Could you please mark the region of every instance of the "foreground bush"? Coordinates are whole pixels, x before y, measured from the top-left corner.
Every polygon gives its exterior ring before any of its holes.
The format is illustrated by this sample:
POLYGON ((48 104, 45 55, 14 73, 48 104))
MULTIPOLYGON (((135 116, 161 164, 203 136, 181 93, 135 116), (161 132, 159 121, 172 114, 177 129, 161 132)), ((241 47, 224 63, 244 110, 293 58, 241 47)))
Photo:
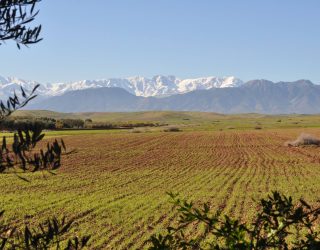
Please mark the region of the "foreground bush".
POLYGON ((320 240, 319 223, 320 207, 314 209, 302 199, 298 204, 293 204, 292 198, 282 195, 277 192, 273 192, 267 199, 263 199, 259 202, 261 207, 256 217, 251 223, 243 223, 236 219, 233 219, 228 216, 221 216, 221 212, 211 213, 208 204, 204 204, 201 208, 195 207, 193 203, 184 200, 180 200, 176 194, 169 193, 173 203, 178 212, 178 227, 168 227, 166 233, 152 236, 150 240, 152 246, 148 249, 219 249, 241 249, 245 250, 280 249, 308 249, 313 250, 320 249, 320 240), (197 224, 198 231, 194 233, 195 237, 187 237, 186 233, 190 226, 197 224), (204 226, 204 230, 199 230, 200 224, 204 226))

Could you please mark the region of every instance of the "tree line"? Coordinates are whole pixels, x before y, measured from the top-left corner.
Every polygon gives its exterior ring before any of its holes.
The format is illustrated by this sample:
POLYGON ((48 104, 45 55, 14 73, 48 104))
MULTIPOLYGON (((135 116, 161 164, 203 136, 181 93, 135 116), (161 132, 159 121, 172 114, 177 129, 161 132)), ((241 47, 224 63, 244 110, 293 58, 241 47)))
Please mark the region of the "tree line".
POLYGON ((153 127, 162 126, 166 124, 153 123, 149 122, 126 122, 120 123, 98 122, 94 122, 90 119, 70 119, 72 118, 57 119, 46 117, 14 116, 16 117, 9 117, 4 120, 0 123, 0 130, 5 131, 11 131, 9 132, 30 128, 36 126, 46 130, 76 129, 121 129, 119 128, 128 129, 140 127, 153 127))

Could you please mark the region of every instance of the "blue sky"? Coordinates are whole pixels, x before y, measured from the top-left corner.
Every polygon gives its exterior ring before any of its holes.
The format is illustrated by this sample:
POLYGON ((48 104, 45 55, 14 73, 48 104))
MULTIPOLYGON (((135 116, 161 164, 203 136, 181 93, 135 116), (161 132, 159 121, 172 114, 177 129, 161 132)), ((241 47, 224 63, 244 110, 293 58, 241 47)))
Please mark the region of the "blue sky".
POLYGON ((139 75, 150 77, 157 74, 174 75, 182 78, 205 76, 226 76, 233 75, 244 80, 263 78, 275 81, 284 80, 310 79, 316 83, 320 82, 320 30, 320 0, 267 0, 261 1, 253 0, 91 0, 44 0, 39 6, 40 12, 37 21, 43 24, 43 41, 39 44, 19 51, 13 43, 0 46, 0 75, 13 76, 45 82, 54 82, 115 77, 125 77, 139 75))

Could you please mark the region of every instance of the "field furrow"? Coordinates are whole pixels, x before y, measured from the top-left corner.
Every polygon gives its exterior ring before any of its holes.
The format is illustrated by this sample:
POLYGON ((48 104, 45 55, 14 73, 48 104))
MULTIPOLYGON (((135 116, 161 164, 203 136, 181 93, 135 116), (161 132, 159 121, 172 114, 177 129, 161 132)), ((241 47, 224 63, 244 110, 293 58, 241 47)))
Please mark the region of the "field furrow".
MULTIPOLYGON (((256 131, 241 130, 219 131, 196 131, 173 133, 156 132, 148 133, 108 133, 89 136, 82 134, 63 137, 69 148, 78 150, 63 160, 63 166, 55 175, 43 174, 21 174, 31 182, 25 182, 13 175, 1 175, 0 187, 3 191, 1 195, 1 207, 6 210, 8 217, 14 220, 17 226, 27 222, 36 223, 55 214, 75 219, 74 233, 91 234, 90 249, 140 249, 147 246, 146 240, 154 233, 159 232, 176 221, 177 215, 172 209, 167 192, 176 192, 198 204, 202 202, 209 202, 212 209, 219 209, 244 221, 252 218, 255 214, 258 200, 276 189, 298 198, 302 197, 314 204, 320 197, 320 149, 316 147, 293 148, 284 146, 285 142, 293 139, 302 131, 298 129, 284 130, 269 130, 256 131)), ((191 236, 198 226, 196 223, 188 232, 191 236)), ((320 136, 320 132, 310 128, 310 132, 320 136)))

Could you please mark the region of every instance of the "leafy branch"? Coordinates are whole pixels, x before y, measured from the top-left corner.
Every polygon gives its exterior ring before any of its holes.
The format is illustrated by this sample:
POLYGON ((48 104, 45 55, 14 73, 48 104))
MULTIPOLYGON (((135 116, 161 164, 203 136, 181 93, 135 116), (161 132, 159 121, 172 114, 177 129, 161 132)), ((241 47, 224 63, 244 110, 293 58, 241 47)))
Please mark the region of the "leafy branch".
POLYGON ((15 111, 22 108, 27 105, 30 101, 36 97, 35 92, 38 88, 41 85, 37 84, 28 95, 23 88, 24 87, 20 87, 21 93, 21 97, 20 97, 15 93, 10 97, 5 102, 1 100, 0 103, 0 121, 4 120, 5 118, 9 116, 15 111))
POLYGON ((188 201, 179 199, 178 195, 170 193, 171 201, 176 208, 179 215, 177 220, 178 226, 174 227, 168 227, 166 234, 153 235, 149 241, 151 245, 149 249, 214 249, 218 250, 227 249, 259 250, 272 249, 292 249, 296 250, 301 249, 309 250, 314 249, 320 249, 320 230, 318 222, 320 214, 320 207, 316 208, 312 208, 307 202, 301 199, 298 204, 293 204, 292 198, 281 194, 275 191, 265 199, 260 200, 261 209, 254 220, 250 223, 243 223, 226 215, 222 217, 220 211, 212 214, 208 204, 203 204, 202 208, 195 207, 193 203, 188 201), (192 223, 201 223, 205 228, 203 232, 196 232, 197 237, 187 237, 185 233, 192 223))
POLYGON ((41 25, 34 27, 29 27, 29 24, 34 21, 35 17, 38 15, 39 11, 35 10, 36 4, 42 0, 0 0, 0 41, 12 40, 16 42, 17 47, 20 49, 20 44, 27 46, 28 45, 37 43, 41 41, 40 35, 41 29, 41 25))
MULTIPOLYGON (((64 141, 61 139, 60 141, 56 140, 47 144, 45 149, 40 149, 39 152, 34 152, 38 143, 46 136, 42 132, 42 126, 35 125, 20 129, 14 133, 11 148, 8 145, 6 137, 3 137, 0 152, 0 173, 12 168, 18 167, 24 171, 29 171, 33 172, 41 170, 57 170, 61 165, 61 156, 68 153, 64 141)), ((39 85, 36 85, 29 95, 25 91, 21 86, 21 98, 15 92, 13 96, 8 98, 7 102, 0 102, 0 122, 17 110, 25 106, 31 100, 36 97, 35 92, 39 85)))
MULTIPOLYGON (((25 226, 24 230, 20 230, 15 227, 10 226, 0 222, 0 249, 24 249, 28 250, 37 249, 49 249, 53 248, 58 249, 73 250, 80 249, 84 248, 87 244, 91 236, 78 237, 78 236, 68 239, 66 236, 69 232, 73 223, 73 220, 68 221, 64 218, 60 220, 54 217, 55 218, 49 219, 35 227, 31 227, 25 226)), ((2 211, 0 215, 0 218, 2 218, 4 212, 2 211)))
MULTIPOLYGON (((64 141, 55 139, 53 142, 48 142, 45 148, 41 148, 37 151, 38 144, 43 140, 44 136, 42 126, 35 124, 18 129, 14 134, 10 147, 5 135, 0 146, 0 173, 17 168, 24 171, 34 172, 44 170, 49 171, 58 169, 61 165, 61 159, 62 155, 72 153, 67 151, 64 141)), ((68 238, 69 233, 74 220, 66 221, 63 217, 62 221, 56 218, 49 219, 35 227, 26 226, 22 231, 11 224, 5 224, 3 219, 4 211, 0 211, 0 249, 10 249, 14 250, 19 249, 49 249, 53 248, 57 249, 74 250, 85 248, 90 238, 89 236, 68 238)), ((0 123, 15 111, 25 106, 30 101, 36 97, 35 92, 39 85, 36 85, 29 95, 21 86, 21 95, 18 96, 16 93, 5 102, 0 101, 0 123)))

